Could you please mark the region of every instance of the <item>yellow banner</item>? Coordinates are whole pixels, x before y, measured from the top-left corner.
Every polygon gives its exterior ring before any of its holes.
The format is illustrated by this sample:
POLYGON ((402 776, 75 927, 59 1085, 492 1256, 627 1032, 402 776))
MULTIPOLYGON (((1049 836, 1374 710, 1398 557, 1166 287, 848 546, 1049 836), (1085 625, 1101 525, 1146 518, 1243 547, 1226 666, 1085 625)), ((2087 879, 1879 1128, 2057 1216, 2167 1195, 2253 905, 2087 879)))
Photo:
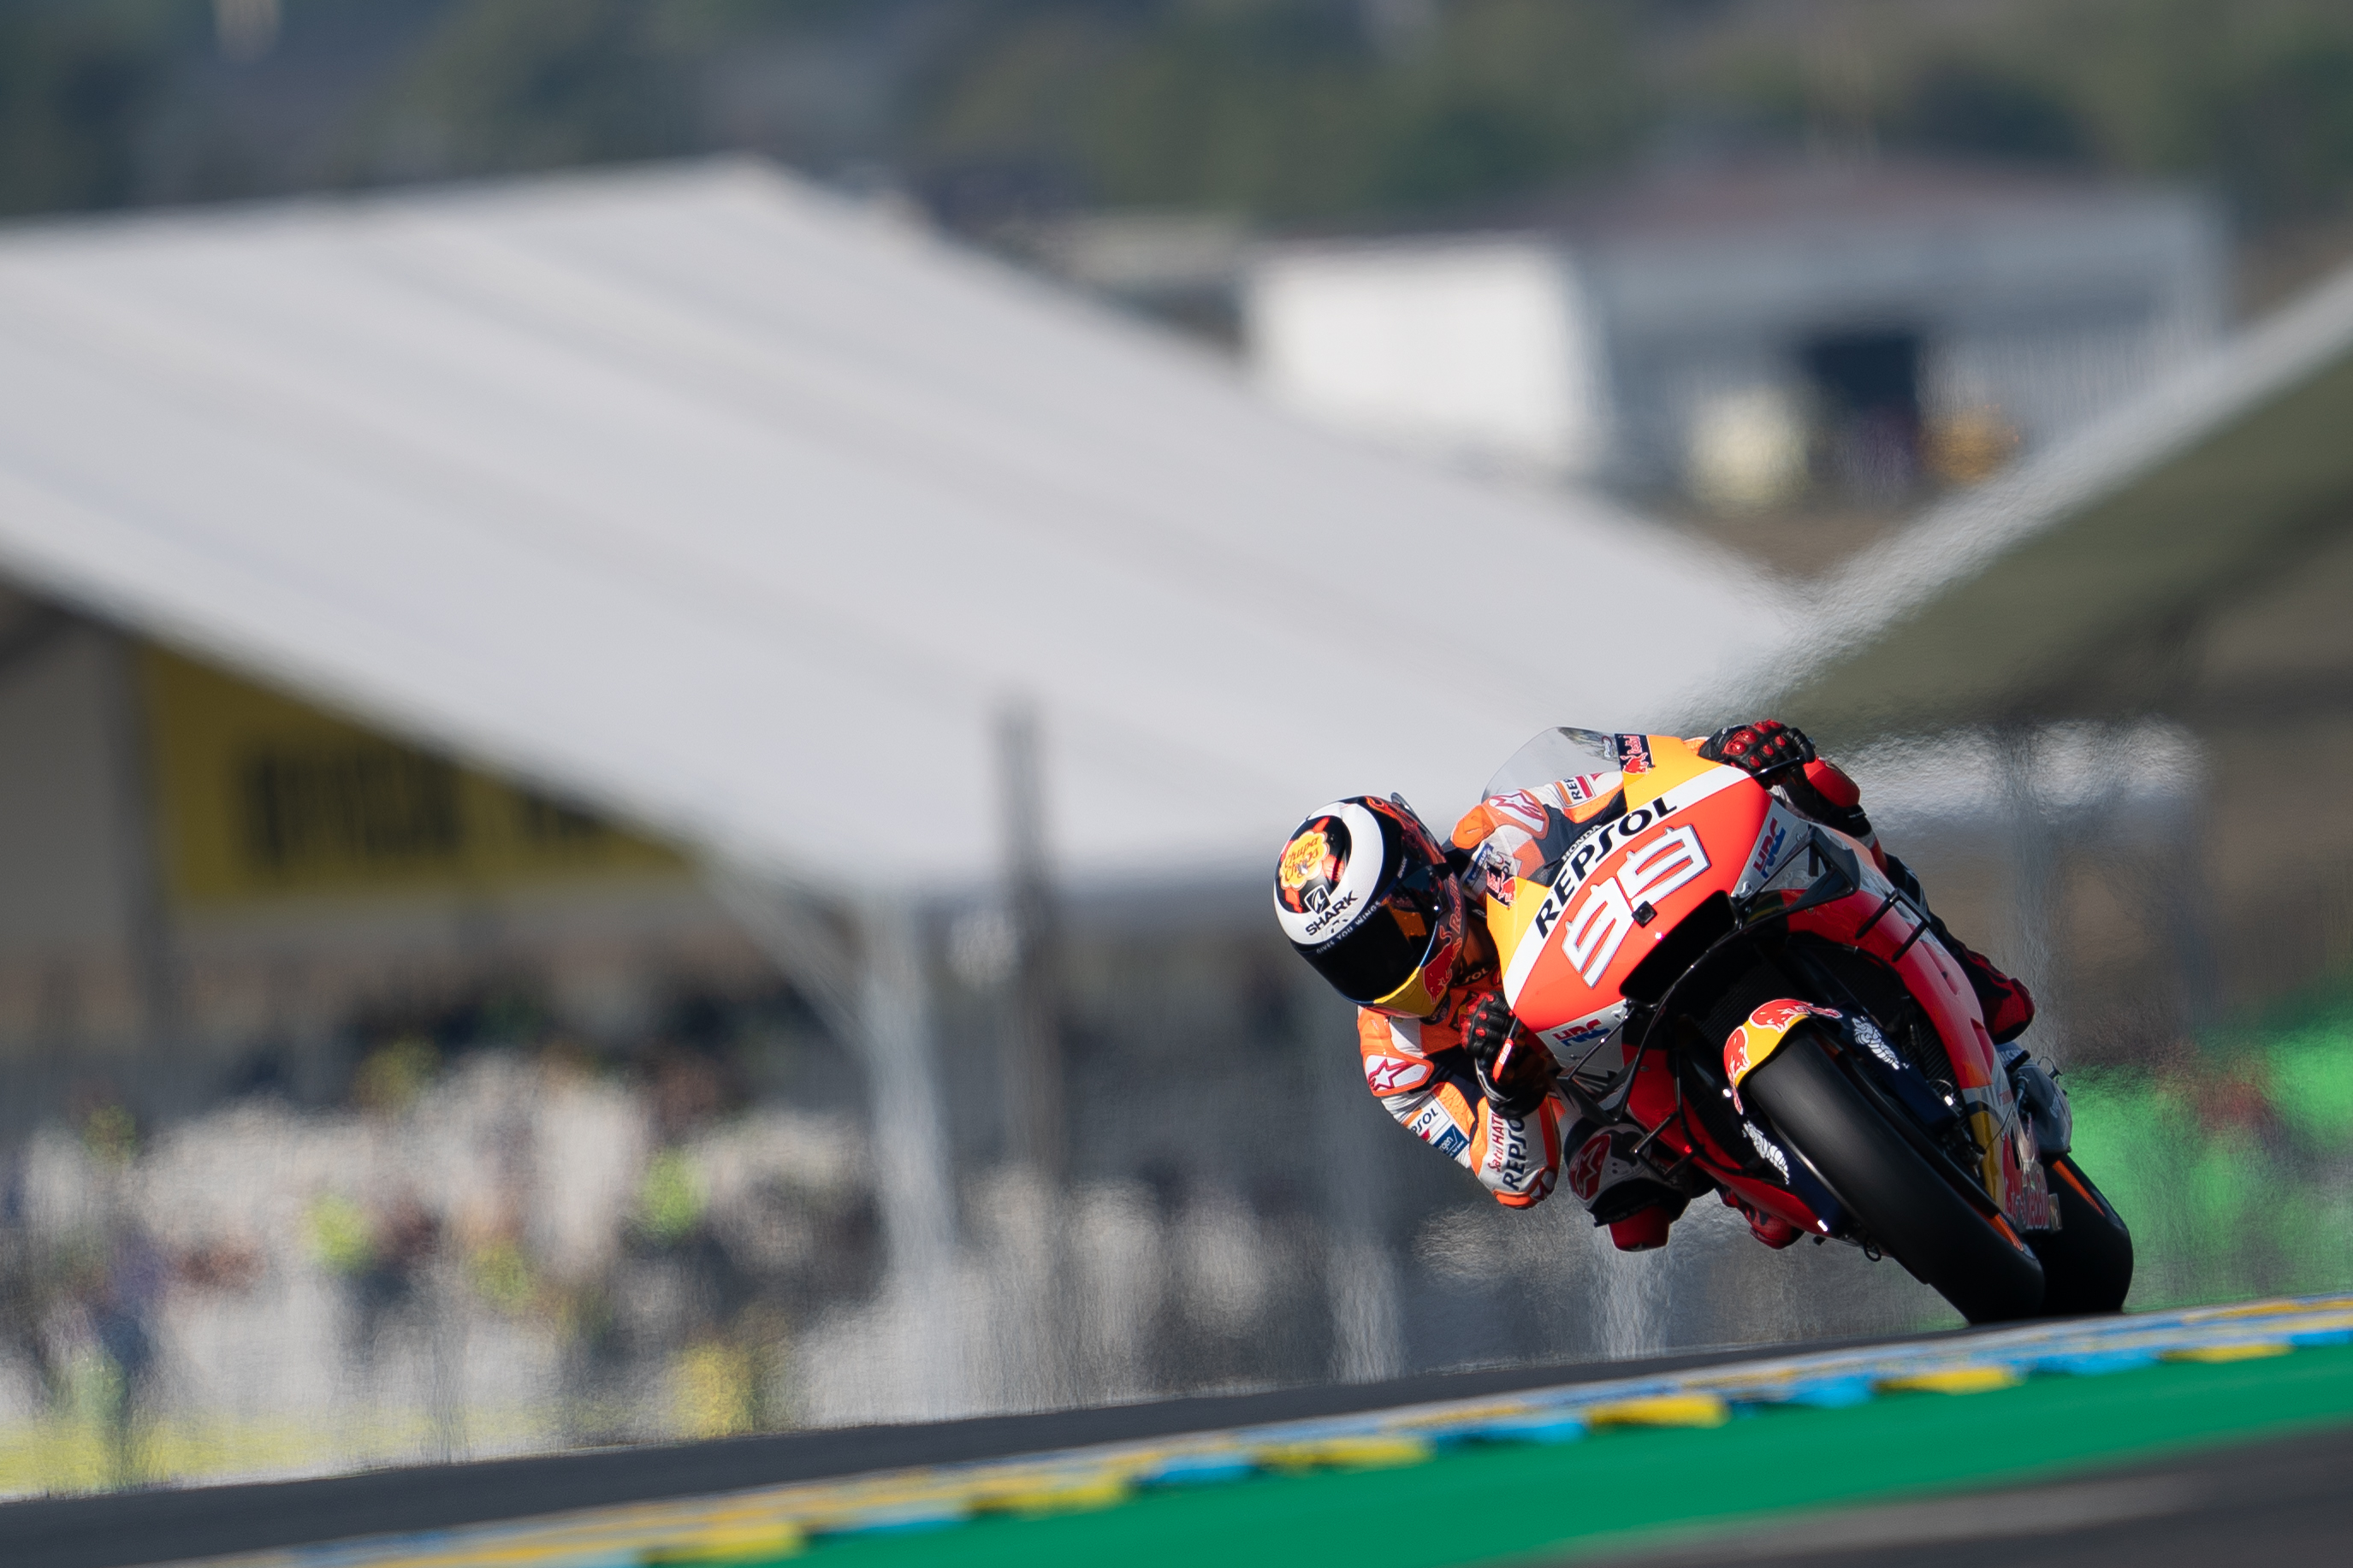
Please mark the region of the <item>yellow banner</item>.
POLYGON ((581 812, 152 647, 142 657, 151 763, 171 890, 184 905, 223 905, 299 894, 490 890, 596 873, 685 871, 680 855, 581 812))

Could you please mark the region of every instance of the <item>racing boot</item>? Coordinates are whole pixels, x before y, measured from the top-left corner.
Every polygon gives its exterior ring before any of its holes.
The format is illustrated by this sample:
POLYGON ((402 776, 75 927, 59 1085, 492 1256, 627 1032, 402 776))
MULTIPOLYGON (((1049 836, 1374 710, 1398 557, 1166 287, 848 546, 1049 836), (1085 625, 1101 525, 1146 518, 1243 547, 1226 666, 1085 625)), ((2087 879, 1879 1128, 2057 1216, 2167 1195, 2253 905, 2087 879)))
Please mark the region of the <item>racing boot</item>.
POLYGON ((1919 879, 1897 857, 1885 854, 1886 872, 1898 889, 1926 915, 1930 931, 1962 967, 1980 1005, 1989 1034, 1996 1045, 2010 1043, 2024 1032, 2035 1016, 2035 1002, 2023 984, 1997 968, 1990 961, 1958 940, 1927 905, 1919 879))
POLYGON ((1727 1189, 1721 1193, 1723 1203, 1739 1211, 1747 1222, 1757 1240, 1769 1248, 1778 1250, 1792 1245, 1802 1233, 1794 1224, 1779 1216, 1763 1212, 1742 1201, 1727 1189))
POLYGON ((1680 1213, 1682 1205, 1678 1201, 1672 1213, 1667 1204, 1653 1204, 1608 1225, 1613 1245, 1617 1249, 1629 1252, 1657 1249, 1666 1245, 1672 1225, 1680 1213))
POLYGON ((1566 1169, 1567 1184, 1591 1214, 1597 1226, 1609 1227, 1614 1247, 1626 1251, 1645 1250, 1664 1246, 1671 1225, 1684 1213, 1689 1195, 1664 1182, 1632 1152, 1641 1137, 1638 1131, 1622 1127, 1610 1131, 1581 1119, 1564 1140, 1562 1148, 1576 1150, 1566 1169))
POLYGON ((1745 770, 1760 782, 1782 790, 1800 812, 1862 842, 1894 882, 1927 918, 1930 930, 1964 969, 1979 1001, 1989 1035, 1997 1045, 2015 1039, 2033 1021, 2034 1005, 2027 988, 1954 937, 1929 908, 1916 876, 1880 844, 1861 803, 1861 789, 1844 771, 1819 754, 1804 732, 1770 719, 1726 727, 1710 737, 1697 748, 1700 756, 1745 770))

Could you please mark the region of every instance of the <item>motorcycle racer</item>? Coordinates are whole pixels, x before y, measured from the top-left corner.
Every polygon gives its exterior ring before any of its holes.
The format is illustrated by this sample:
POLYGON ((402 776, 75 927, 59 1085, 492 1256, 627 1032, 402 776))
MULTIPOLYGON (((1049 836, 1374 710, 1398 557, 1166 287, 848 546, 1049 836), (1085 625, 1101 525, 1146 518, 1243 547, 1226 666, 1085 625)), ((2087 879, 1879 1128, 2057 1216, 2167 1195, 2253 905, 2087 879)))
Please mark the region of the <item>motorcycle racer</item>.
MULTIPOLYGON (((1359 1047, 1367 1087, 1399 1124, 1467 1169, 1506 1206, 1529 1208, 1550 1194, 1568 1150, 1570 1187, 1622 1250, 1661 1247, 1693 1194, 1668 1185, 1637 1159, 1630 1134, 1576 1121, 1552 1086, 1559 1066, 1541 1043, 1514 1022, 1502 993, 1498 959, 1483 919, 1471 918, 1490 897, 1508 904, 1514 881, 1556 859, 1623 795, 1623 774, 1604 773, 1482 801, 1458 821, 1447 851, 1401 798, 1351 797, 1323 808, 1295 828, 1280 858, 1274 889, 1277 917, 1296 951, 1358 1008, 1359 1047)), ((1891 879, 1926 910, 1918 879, 1878 845, 1855 784, 1796 729, 1770 719, 1724 728, 1698 745, 1701 756, 1746 771, 1806 816, 1861 840, 1891 879)), ((2024 987, 1956 939, 1931 913, 1930 927, 1968 975, 1995 1042, 2010 1042, 2031 1023, 2034 1004, 2024 987)), ((1784 1221, 1742 1208, 1761 1242, 1786 1247, 1798 1234, 1784 1221)))
POLYGON ((1402 800, 1354 797, 1324 807, 1296 828, 1282 852, 1274 886, 1278 917, 1295 949, 1358 1009, 1360 1052, 1367 1086, 1401 1125, 1469 1170, 1507 1206, 1530 1207, 1549 1194, 1558 1170, 1563 1103, 1551 1094, 1553 1066, 1542 1050, 1504 1053, 1510 1016, 1497 1027, 1489 1003, 1500 1005, 1500 967, 1483 921, 1470 920, 1459 860, 1441 849, 1420 819, 1402 800), (1465 1043, 1474 1020, 1488 1025, 1476 1040, 1489 1050, 1482 1061, 1465 1043))

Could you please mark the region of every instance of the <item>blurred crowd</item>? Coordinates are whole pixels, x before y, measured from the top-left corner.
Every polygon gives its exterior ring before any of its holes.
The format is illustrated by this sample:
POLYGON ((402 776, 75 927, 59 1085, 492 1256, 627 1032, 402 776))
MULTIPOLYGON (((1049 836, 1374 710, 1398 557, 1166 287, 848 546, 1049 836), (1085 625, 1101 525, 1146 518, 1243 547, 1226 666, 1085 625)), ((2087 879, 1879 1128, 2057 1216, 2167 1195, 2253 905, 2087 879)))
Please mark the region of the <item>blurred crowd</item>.
MULTIPOLYGON (((680 1047, 630 1068, 603 1068, 561 1040, 443 1056, 425 1037, 393 1038, 364 1056, 343 1103, 302 1109, 264 1093, 166 1128, 145 1128, 104 1097, 0 1158, 0 1426, 69 1426, 84 1447, 68 1467, 97 1465, 117 1481, 159 1466, 280 1468, 328 1427, 357 1453, 446 1454, 765 1427, 786 1420, 796 1396, 776 1353, 793 1328, 872 1287, 875 1229, 859 1138, 839 1116, 749 1108, 723 1055, 680 1047), (142 1453, 150 1426, 183 1450, 167 1456, 142 1453)), ((69 1478, 0 1475, 6 1490, 69 1478)))
MULTIPOLYGON (((270 1083, 167 1125, 144 1125, 102 1090, 0 1154, 0 1496, 180 1478, 322 1472, 364 1465, 997 1410, 1405 1372, 1446 1357, 1495 1362, 1637 1351, 1696 1339, 1767 1338, 1811 1296, 1729 1228, 1695 1235, 1670 1264, 1615 1272, 1577 1215, 1504 1215, 1398 1140, 1372 1145, 1429 1190, 1357 1223, 1283 1168, 1331 1127, 1190 1165, 1146 1156, 1126 1170, 1092 1161, 1059 1193, 1018 1165, 966 1162, 948 1275, 917 1282, 892 1278, 862 1110, 759 1090, 776 1040, 726 1036, 601 1058, 557 1033, 455 1043, 422 1031, 390 1034, 364 1049, 335 1100, 301 1104, 270 1083)), ((1904 1327, 1925 1309, 1898 1288, 1862 1291, 1841 1310, 1878 1327, 1904 1327)), ((1324 1121, 1378 1111, 1353 1096, 1313 1104, 1324 1121)), ((1103 1065, 1134 1102, 1134 1071, 1103 1065)))
MULTIPOLYGON (((1615 1256, 1558 1204, 1521 1216, 1452 1192, 1398 1237, 1358 1235, 1276 1191, 1149 1178, 1086 1181, 1058 1199, 1016 1170, 968 1177, 945 1354, 915 1342, 939 1327, 887 1280, 864 1130, 853 1112, 793 1110, 754 1094, 726 1050, 672 1047, 636 1063, 600 1062, 560 1038, 447 1053, 414 1034, 368 1050, 340 1103, 302 1108, 263 1091, 171 1126, 144 1127, 102 1095, 0 1157, 0 1496, 200 1475, 280 1474, 620 1441, 693 1436, 1250 1385, 1424 1366, 1415 1323, 1442 1321, 1457 1362, 1636 1352, 1677 1344, 1909 1328, 1940 1321, 1935 1302, 1844 1247, 1766 1254, 1726 1216, 1697 1207, 1662 1254, 1615 1256)), ((2147 1067, 2085 1068, 2071 1076, 2083 1152, 2133 1224, 2142 1256, 2137 1305, 2353 1286, 2353 1006, 2330 1005, 2147 1067)))

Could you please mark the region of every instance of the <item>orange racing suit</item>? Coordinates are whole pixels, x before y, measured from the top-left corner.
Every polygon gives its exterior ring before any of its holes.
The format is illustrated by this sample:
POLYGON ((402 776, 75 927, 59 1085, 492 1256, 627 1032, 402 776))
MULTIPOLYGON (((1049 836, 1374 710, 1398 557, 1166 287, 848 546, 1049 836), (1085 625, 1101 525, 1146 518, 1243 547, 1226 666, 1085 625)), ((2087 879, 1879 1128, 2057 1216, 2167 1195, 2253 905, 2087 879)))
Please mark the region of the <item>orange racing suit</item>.
POLYGON ((1492 964, 1482 966, 1447 992, 1437 1013, 1425 1020, 1399 1019, 1366 1007, 1358 1012, 1359 1047, 1368 1089, 1408 1131, 1464 1166, 1506 1206, 1530 1207, 1549 1194, 1559 1170, 1564 1104, 1548 1096, 1528 1118, 1515 1118, 1501 1112, 1485 1099, 1461 1037, 1462 1022, 1482 997, 1500 991, 1500 977, 1492 964))

